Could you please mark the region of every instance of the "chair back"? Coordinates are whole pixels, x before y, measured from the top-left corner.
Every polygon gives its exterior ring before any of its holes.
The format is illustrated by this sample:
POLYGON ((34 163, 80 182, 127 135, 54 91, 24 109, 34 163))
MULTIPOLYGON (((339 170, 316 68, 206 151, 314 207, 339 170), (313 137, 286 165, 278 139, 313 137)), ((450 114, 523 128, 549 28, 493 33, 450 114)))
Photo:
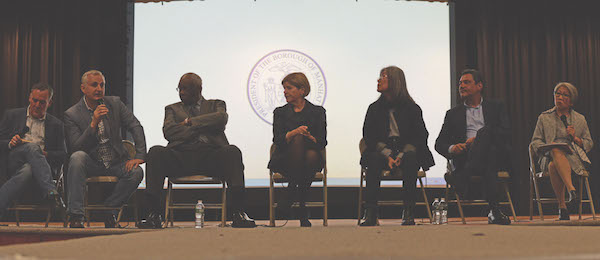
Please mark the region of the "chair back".
POLYGON ((361 138, 360 142, 359 143, 359 149, 361 156, 362 156, 365 151, 367 147, 366 146, 366 141, 365 143, 364 138, 361 138))
POLYGON ((128 140, 123 140, 122 142, 124 147, 128 154, 128 159, 130 160, 135 158, 136 152, 134 143, 128 140))

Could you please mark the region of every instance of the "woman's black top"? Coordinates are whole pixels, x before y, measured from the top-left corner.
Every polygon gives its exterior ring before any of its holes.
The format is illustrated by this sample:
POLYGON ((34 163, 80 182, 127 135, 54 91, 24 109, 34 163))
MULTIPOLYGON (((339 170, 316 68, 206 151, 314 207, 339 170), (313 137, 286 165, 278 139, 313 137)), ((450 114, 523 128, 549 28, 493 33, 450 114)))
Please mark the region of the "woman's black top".
POLYGON ((377 152, 376 147, 378 143, 387 143, 390 131, 389 114, 389 109, 395 109, 394 116, 397 123, 401 145, 411 144, 416 147, 418 165, 424 170, 428 170, 431 166, 435 165, 432 154, 427 144, 428 133, 422 115, 422 110, 416 103, 408 101, 400 101, 391 103, 385 100, 383 96, 369 106, 365 119, 363 127, 363 135, 367 148, 361 159, 361 165, 367 166, 368 164, 366 155, 373 152, 377 152))
MULTIPOLYGON (((307 100, 303 109, 301 112, 295 112, 292 104, 287 104, 281 107, 276 108, 273 113, 274 117, 273 122, 273 143, 277 146, 269 162, 268 168, 278 172, 285 172, 286 168, 286 157, 288 144, 285 137, 288 132, 302 126, 307 126, 310 133, 318 141, 314 143, 307 138, 305 138, 310 148, 320 152, 327 145, 326 116, 325 109, 321 106, 315 106, 307 100)), ((320 169, 324 168, 324 161, 321 160, 323 164, 320 169)))

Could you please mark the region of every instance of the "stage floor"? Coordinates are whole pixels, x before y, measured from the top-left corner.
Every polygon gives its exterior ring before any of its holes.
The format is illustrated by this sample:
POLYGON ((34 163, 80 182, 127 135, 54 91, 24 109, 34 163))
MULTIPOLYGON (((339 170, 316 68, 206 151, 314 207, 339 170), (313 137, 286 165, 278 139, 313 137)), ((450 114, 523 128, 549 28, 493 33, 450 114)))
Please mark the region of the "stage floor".
MULTIPOLYGON (((0 227, 0 232, 3 236, 16 235, 32 236, 37 234, 50 236, 57 234, 90 237, 48 242, 0 246, 0 259, 196 259, 200 258, 219 259, 247 258, 252 259, 277 258, 296 259, 312 258, 357 259, 394 259, 398 258, 415 259, 578 259, 600 259, 600 248, 597 243, 600 239, 600 220, 591 220, 591 216, 584 216, 584 221, 554 221, 557 216, 548 216, 546 221, 535 220, 531 222, 525 217, 520 217, 518 222, 508 226, 488 225, 485 218, 468 218, 468 224, 464 225, 456 217, 447 225, 430 225, 426 219, 417 220, 418 225, 406 227, 400 225, 401 221, 383 219, 378 227, 356 227, 356 220, 329 220, 329 227, 323 227, 321 220, 311 220, 313 228, 300 228, 298 221, 290 221, 283 227, 260 227, 252 229, 219 228, 217 222, 208 222, 204 229, 193 229, 193 222, 176 222, 175 227, 162 230, 141 230, 131 227, 120 229, 104 229, 100 223, 93 223, 92 227, 81 230, 62 228, 62 224, 54 223, 49 228, 30 223, 21 227, 14 226, 0 227)), ((269 221, 257 221, 261 225, 267 225, 269 221)), ((277 221, 277 225, 281 225, 286 221, 277 221)))

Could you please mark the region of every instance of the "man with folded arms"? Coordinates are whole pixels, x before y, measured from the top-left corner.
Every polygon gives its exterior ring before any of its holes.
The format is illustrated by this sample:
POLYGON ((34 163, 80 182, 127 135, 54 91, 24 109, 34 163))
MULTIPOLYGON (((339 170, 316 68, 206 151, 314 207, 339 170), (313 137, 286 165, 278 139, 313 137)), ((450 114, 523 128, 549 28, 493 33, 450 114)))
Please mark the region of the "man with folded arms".
POLYGON ((173 178, 194 175, 200 173, 226 180, 229 190, 228 203, 231 207, 232 227, 256 227, 255 222, 244 213, 245 201, 245 195, 244 168, 241 151, 235 146, 229 144, 224 132, 228 118, 225 101, 219 100, 207 100, 201 95, 202 87, 202 79, 194 73, 187 73, 182 76, 177 88, 181 102, 166 106, 163 128, 164 136, 169 142, 167 146, 155 146, 149 149, 146 181, 145 200, 145 208, 149 210, 149 215, 138 224, 138 228, 162 228, 163 217, 161 213, 163 212, 161 194, 166 176, 173 178))
POLYGON ((46 202, 64 209, 64 203, 53 181, 52 168, 58 168, 63 162, 66 154, 63 129, 63 123, 55 117, 47 113, 47 109, 52 104, 53 89, 45 83, 37 83, 31 87, 28 107, 12 109, 5 112, 0 125, 0 148, 3 154, 8 154, 8 172, 10 179, 0 187, 0 218, 4 215, 11 202, 17 198, 27 184, 33 179, 41 190, 46 202))
POLYGON ((459 84, 459 91, 462 103, 447 111, 441 131, 436 141, 435 150, 449 160, 451 171, 445 175, 446 181, 455 187, 459 195, 464 195, 468 186, 469 177, 473 175, 484 175, 484 188, 490 209, 488 216, 488 223, 508 225, 511 221, 501 210, 499 206, 497 189, 498 185, 497 174, 498 170, 510 164, 510 124, 505 106, 500 102, 481 98, 484 85, 481 74, 477 70, 467 69, 462 72, 459 84))
MULTIPOLYGON (((86 179, 92 176, 115 176, 119 179, 112 194, 105 200, 104 205, 108 207, 118 207, 126 203, 131 195, 137 188, 143 177, 143 170, 138 166, 145 162, 146 152, 146 145, 144 131, 139 121, 120 99, 115 96, 105 96, 105 79, 102 73, 96 70, 92 70, 85 73, 82 77, 81 90, 84 95, 79 102, 67 110, 64 115, 66 139, 70 156, 67 178, 68 200, 68 210, 71 228, 83 228, 84 218, 83 204, 86 179), (122 143, 121 129, 127 129, 134 138, 136 154, 134 159, 129 159, 129 155, 122 143)), ((104 222, 106 228, 120 227, 116 218, 117 210, 104 213, 104 222)))

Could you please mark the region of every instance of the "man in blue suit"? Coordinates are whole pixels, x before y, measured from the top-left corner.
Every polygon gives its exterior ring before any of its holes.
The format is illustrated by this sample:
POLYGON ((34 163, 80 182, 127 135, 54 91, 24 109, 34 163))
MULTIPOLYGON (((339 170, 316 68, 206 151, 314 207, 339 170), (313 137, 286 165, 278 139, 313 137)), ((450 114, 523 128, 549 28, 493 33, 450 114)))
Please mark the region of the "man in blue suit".
POLYGON ((0 150, 7 155, 7 160, 9 180, 0 187, 0 218, 4 215, 11 202, 17 198, 27 184, 33 179, 48 202, 60 207, 64 207, 63 201, 53 181, 52 168, 58 168, 63 162, 66 154, 63 127, 63 123, 55 117, 45 112, 52 102, 53 90, 48 84, 38 83, 32 86, 29 98, 29 107, 11 109, 6 111, 0 123, 0 150))

